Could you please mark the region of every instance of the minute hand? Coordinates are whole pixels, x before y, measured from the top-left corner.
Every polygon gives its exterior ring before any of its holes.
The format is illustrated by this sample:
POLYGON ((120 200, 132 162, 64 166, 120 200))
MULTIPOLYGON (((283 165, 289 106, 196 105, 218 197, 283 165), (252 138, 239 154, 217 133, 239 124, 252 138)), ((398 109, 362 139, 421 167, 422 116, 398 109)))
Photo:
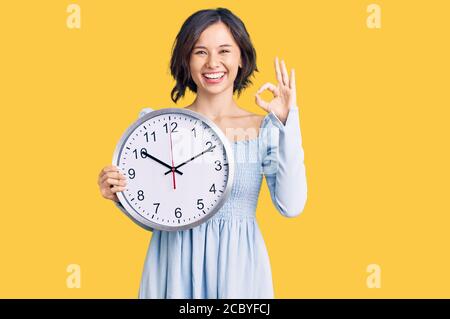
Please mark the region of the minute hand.
MULTIPOLYGON (((169 173, 172 172, 172 168, 171 166, 167 164, 155 157, 149 154, 145 151, 140 152, 147 157, 148 157, 152 159, 166 167, 171 169, 170 170, 169 173)), ((175 168, 175 172, 181 175, 183 174, 183 173, 179 171, 175 168)), ((167 175, 167 174, 168 173, 164 174, 167 175)))
MULTIPOLYGON (((216 146, 217 145, 214 145, 205 150, 193 157, 180 164, 175 167, 175 169, 177 169, 191 161, 200 156, 204 154, 213 150, 216 146)), ((169 174, 172 170, 168 170, 170 171, 165 172, 165 175, 169 174)))

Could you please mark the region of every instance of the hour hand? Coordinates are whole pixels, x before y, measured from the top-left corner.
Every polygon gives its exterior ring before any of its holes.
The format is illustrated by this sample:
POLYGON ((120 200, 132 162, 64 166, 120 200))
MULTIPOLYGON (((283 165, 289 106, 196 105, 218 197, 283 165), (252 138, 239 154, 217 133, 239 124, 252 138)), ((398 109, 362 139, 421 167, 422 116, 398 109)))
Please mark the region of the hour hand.
MULTIPOLYGON (((169 165, 155 157, 149 154, 145 151, 141 151, 141 154, 146 155, 144 156, 148 157, 153 160, 170 169, 169 173, 170 172, 172 172, 172 166, 169 165)), ((183 173, 179 171, 175 168, 174 167, 174 172, 179 174, 182 175, 183 175, 183 173)))

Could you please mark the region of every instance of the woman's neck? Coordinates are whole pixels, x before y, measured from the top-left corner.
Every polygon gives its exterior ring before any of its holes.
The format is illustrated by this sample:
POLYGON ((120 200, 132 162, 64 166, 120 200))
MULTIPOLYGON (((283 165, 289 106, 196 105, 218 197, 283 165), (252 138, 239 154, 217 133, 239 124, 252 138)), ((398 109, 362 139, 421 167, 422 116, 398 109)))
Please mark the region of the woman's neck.
POLYGON ((222 92, 221 94, 207 95, 203 94, 199 92, 196 97, 194 101, 190 106, 190 108, 199 113, 211 119, 215 120, 215 119, 227 116, 232 116, 239 112, 239 108, 233 99, 233 95, 228 92, 222 92))

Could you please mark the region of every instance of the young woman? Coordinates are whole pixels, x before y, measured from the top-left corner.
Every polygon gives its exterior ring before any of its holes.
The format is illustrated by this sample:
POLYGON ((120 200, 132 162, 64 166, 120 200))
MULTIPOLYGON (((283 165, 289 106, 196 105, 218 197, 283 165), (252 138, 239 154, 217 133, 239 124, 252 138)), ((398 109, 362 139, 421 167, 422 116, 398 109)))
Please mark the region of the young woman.
MULTIPOLYGON (((275 60, 275 71, 278 84, 266 83, 255 94, 256 103, 267 113, 264 117, 250 113, 238 106, 233 98, 234 93, 240 94, 251 82, 249 78, 256 70, 256 54, 243 22, 227 9, 219 8, 214 10, 203 10, 195 13, 186 20, 178 34, 174 44, 171 61, 171 72, 177 84, 172 91, 172 100, 176 103, 185 93, 186 87, 197 94, 194 102, 186 108, 199 113, 215 122, 232 144, 235 160, 235 176, 230 196, 220 210, 208 221, 189 230, 172 232, 154 230, 147 254, 139 291, 139 298, 270 298, 274 297, 270 263, 265 244, 255 217, 255 212, 263 174, 266 178, 273 204, 282 215, 293 218, 303 211, 307 195, 307 188, 302 143, 299 123, 294 69, 289 75, 284 61, 275 60), (268 89, 274 96, 270 102, 262 100, 259 94, 268 89)), ((120 206, 116 193, 125 189, 126 181, 116 166, 107 166, 100 172, 98 181, 102 196, 115 202, 120 206)), ((140 115, 147 113, 145 108, 140 115)))

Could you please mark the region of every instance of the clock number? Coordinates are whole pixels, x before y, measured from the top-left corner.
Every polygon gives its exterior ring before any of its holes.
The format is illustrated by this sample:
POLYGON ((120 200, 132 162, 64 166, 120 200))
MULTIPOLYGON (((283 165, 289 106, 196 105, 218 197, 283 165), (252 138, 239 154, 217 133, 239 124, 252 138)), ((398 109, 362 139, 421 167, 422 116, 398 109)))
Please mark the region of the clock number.
POLYGON ((219 166, 215 167, 216 172, 217 171, 220 171, 222 168, 221 162, 218 160, 217 161, 216 159, 215 164, 219 166))
POLYGON ((153 205, 156 205, 155 212, 155 214, 157 214, 159 206, 160 206, 160 203, 153 203, 153 205))
POLYGON ((176 218, 180 218, 182 217, 181 208, 176 208, 175 210, 175 214, 176 218))
MULTIPOLYGON (((172 126, 171 132, 173 133, 175 132, 179 132, 177 131, 176 130, 177 126, 177 122, 171 122, 171 128, 172 126)), ((166 131, 167 134, 168 132, 168 127, 167 123, 163 125, 165 127, 166 131)))
MULTIPOLYGON (((156 138, 155 131, 153 131, 150 135, 154 136, 153 137, 153 141, 156 142, 156 138)), ((144 135, 146 138, 146 142, 149 142, 148 132, 147 131, 144 135)))
POLYGON ((138 194, 138 200, 140 201, 144 200, 144 192, 141 190, 139 190, 137 194, 138 194))
MULTIPOLYGON (((140 151, 140 154, 142 158, 146 158, 147 157, 144 153, 144 152, 147 153, 147 152, 146 148, 142 148, 140 151)), ((137 150, 136 148, 133 152, 135 154, 135 158, 138 159, 137 150)))
POLYGON ((134 179, 135 177, 135 170, 132 168, 131 167, 128 171, 128 174, 130 179, 134 179))
POLYGON ((213 142, 210 141, 206 142, 206 144, 208 147, 209 149, 212 145, 212 143, 213 142))
POLYGON ((196 131, 195 126, 191 131, 195 132, 194 133, 194 137, 196 138, 196 131))
POLYGON ((212 184, 212 185, 209 191, 214 193, 215 194, 216 193, 215 184, 212 184))
POLYGON ((198 199, 197 202, 197 208, 200 210, 202 210, 204 207, 203 199, 198 199))

